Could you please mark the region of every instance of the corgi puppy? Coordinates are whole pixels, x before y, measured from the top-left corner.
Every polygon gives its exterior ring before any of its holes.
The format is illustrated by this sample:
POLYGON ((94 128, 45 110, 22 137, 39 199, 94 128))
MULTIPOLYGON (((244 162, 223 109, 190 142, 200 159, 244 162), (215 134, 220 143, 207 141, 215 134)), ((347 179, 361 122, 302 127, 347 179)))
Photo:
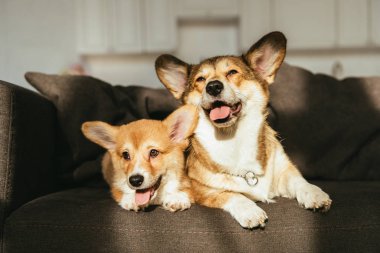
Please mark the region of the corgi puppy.
POLYGON ((195 202, 210 207, 223 209, 228 212, 245 228, 264 227, 268 218, 264 210, 256 205, 255 201, 273 202, 273 198, 278 196, 297 199, 298 203, 308 209, 327 211, 330 207, 332 201, 327 194, 318 187, 307 182, 287 156, 273 129, 267 123, 269 95, 269 86, 274 80, 276 73, 284 59, 286 50, 286 38, 281 32, 272 32, 263 37, 249 49, 247 53, 241 56, 220 56, 207 59, 195 65, 190 65, 170 55, 161 55, 156 61, 156 71, 160 80, 177 99, 181 99, 184 104, 191 104, 199 107, 199 120, 191 141, 191 150, 187 161, 188 175, 192 180, 195 202))
POLYGON ((193 106, 183 106, 172 113, 163 121, 142 119, 122 126, 112 126, 106 123, 97 121, 85 122, 82 126, 82 133, 90 140, 108 150, 102 161, 102 170, 105 181, 109 184, 113 199, 124 209, 138 211, 150 205, 159 205, 171 212, 188 209, 193 201, 193 197, 190 188, 191 184, 185 172, 185 164, 184 151, 189 145, 188 137, 192 134, 197 121, 197 109, 193 106))

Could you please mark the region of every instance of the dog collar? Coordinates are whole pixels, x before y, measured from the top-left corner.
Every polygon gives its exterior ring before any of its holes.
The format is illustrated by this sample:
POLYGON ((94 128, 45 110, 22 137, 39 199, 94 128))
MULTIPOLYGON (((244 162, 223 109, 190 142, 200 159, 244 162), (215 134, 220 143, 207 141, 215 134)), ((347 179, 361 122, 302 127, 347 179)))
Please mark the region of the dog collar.
POLYGON ((259 181, 259 179, 257 175, 252 171, 248 171, 244 174, 232 174, 228 173, 228 175, 233 176, 240 177, 244 179, 248 185, 252 187, 257 185, 259 181))
POLYGON ((253 186, 257 185, 258 181, 258 177, 256 176, 254 172, 250 171, 245 174, 244 178, 249 186, 253 186))

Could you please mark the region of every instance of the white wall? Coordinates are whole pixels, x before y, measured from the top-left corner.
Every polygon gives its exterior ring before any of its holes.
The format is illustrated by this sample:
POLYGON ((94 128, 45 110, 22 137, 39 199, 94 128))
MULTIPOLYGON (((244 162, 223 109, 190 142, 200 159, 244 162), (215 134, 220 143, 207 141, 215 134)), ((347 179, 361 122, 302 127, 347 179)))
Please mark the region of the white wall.
POLYGON ((0 30, 3 29, 0 34, 0 79, 18 84, 30 88, 23 76, 26 71, 37 71, 49 73, 58 73, 62 71, 70 64, 78 61, 78 57, 76 53, 75 10, 75 0, 54 1, 50 0, 0 0, 1 13, 0 18, 0 30))
MULTIPOLYGON (((76 53, 76 45, 75 6, 76 0, 0 0, 0 79, 11 82, 30 88, 23 76, 26 71, 38 71, 48 73, 60 73, 70 65, 79 61, 84 62, 89 73, 97 77, 114 84, 136 84, 155 87, 162 87, 156 76, 154 68, 154 62, 158 54, 89 56, 81 57, 76 53)), ((178 39, 178 48, 172 53, 185 61, 194 63, 206 57, 223 54, 240 54, 239 45, 239 32, 238 20, 222 21, 188 21, 179 22, 178 39)), ((286 59, 289 63, 301 66, 313 71, 329 74, 334 74, 338 77, 380 75, 380 49, 365 50, 321 51, 313 51, 289 52, 286 59), (339 66, 339 61, 344 69, 333 72, 333 66, 339 66)))
POLYGON ((5 19, 5 2, 4 0, 0 0, 0 78, 4 79, 5 77, 5 35, 5 31, 6 25, 4 21, 5 19))

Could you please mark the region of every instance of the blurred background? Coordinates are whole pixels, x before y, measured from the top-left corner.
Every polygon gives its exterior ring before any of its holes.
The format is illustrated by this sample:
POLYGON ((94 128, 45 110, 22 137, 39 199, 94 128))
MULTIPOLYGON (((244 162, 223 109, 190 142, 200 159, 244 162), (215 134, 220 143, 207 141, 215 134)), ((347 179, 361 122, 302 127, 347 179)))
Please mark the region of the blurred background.
POLYGON ((11 82, 30 88, 23 76, 26 71, 36 71, 53 74, 55 73, 88 74, 114 84, 135 84, 153 87, 162 87, 155 74, 154 63, 157 56, 164 53, 170 53, 189 63, 196 63, 200 60, 211 56, 227 54, 242 54, 255 42, 268 32, 275 30, 283 31, 288 39, 288 52, 285 60, 291 64, 303 67, 313 72, 329 74, 339 78, 351 76, 367 76, 380 75, 380 0, 0 0, 0 79, 11 82))

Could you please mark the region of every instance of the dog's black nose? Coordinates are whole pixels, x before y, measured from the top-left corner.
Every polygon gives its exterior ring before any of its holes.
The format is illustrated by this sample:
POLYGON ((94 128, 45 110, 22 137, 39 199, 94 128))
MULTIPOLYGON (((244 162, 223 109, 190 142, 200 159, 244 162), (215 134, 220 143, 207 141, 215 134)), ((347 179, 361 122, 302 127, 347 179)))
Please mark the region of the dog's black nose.
POLYGON ((144 180, 144 177, 142 175, 136 174, 138 175, 134 175, 129 178, 129 181, 132 186, 137 187, 141 186, 144 180))
POLYGON ((206 92, 210 95, 215 97, 215 96, 219 95, 222 91, 224 87, 223 88, 223 83, 219 82, 221 81, 215 80, 217 81, 212 81, 207 84, 206 88, 206 92))

